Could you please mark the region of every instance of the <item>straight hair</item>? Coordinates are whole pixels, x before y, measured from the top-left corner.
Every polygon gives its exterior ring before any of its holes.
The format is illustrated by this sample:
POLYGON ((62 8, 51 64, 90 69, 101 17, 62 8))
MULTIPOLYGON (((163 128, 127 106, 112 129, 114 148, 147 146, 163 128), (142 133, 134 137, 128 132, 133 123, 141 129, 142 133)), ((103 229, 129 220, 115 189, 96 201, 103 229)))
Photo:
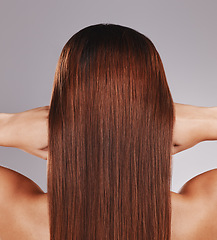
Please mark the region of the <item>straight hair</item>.
POLYGON ((171 199, 170 192, 172 139, 174 118, 173 100, 167 82, 163 66, 159 54, 151 41, 141 33, 126 27, 110 24, 99 24, 84 28, 69 39, 62 51, 56 69, 49 113, 48 174, 48 187, 50 234, 50 240, 170 240, 171 224, 171 199))

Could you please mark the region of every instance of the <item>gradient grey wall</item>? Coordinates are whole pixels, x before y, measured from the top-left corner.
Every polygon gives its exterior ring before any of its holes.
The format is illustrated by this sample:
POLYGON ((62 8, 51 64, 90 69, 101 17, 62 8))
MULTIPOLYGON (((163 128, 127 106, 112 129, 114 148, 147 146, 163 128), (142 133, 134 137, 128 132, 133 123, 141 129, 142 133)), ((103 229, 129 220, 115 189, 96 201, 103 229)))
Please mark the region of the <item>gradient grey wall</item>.
MULTIPOLYGON (((30 0, 1 0, 0 13, 0 70, 1 74, 0 87, 0 112, 18 112, 45 105, 49 105, 53 80, 56 64, 62 48, 66 42, 75 32, 88 25, 99 23, 115 23, 131 27, 143 33, 153 41, 161 56, 164 64, 170 88, 175 102, 204 106, 217 106, 217 82, 216 77, 217 57, 217 28, 216 1, 136 1, 123 0, 97 1, 56 1, 40 0, 36 1, 30 0)), ((177 154, 173 158, 173 170, 171 190, 177 192, 186 181, 198 174, 217 167, 217 142, 203 142, 193 148, 177 154)), ((18 149, 0 147, 0 164, 20 172, 33 180, 46 192, 46 161, 28 154, 18 149)))

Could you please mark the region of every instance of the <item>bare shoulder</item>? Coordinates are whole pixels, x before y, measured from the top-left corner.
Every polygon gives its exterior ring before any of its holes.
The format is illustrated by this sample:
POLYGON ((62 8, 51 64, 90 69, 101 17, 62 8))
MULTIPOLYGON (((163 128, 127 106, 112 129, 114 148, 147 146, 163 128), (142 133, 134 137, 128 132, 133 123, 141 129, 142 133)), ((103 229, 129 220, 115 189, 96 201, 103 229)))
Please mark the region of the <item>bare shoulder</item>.
POLYGON ((177 240, 181 239, 192 240, 196 239, 200 240, 204 239, 211 240, 217 239, 217 174, 217 168, 209 171, 202 173, 194 177, 184 184, 179 193, 172 193, 172 239, 177 240))
POLYGON ((200 174, 194 177, 184 184, 179 193, 183 195, 198 199, 207 199, 217 201, 217 169, 213 169, 206 172, 200 174))
POLYGON ((2 213, 5 212, 9 211, 13 208, 20 206, 22 204, 30 203, 33 198, 34 200, 34 197, 44 193, 40 187, 37 184, 27 177, 15 171, 5 167, 0 166, 0 216, 2 216, 2 213))
POLYGON ((17 172, 10 169, 4 167, 0 167, 0 238, 5 239, 48 239, 49 230, 48 232, 48 224, 47 206, 46 195, 37 184, 27 177, 17 172))
POLYGON ((38 194, 43 192, 42 190, 37 184, 27 177, 13 170, 0 166, 0 202, 5 201, 6 198, 13 197, 21 195, 38 194))

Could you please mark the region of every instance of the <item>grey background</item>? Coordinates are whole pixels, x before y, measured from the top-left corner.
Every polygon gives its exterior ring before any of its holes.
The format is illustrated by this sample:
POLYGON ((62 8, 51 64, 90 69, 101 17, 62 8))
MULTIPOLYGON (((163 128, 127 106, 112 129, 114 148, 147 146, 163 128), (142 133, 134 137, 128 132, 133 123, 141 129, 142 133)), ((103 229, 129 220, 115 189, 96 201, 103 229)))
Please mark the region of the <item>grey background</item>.
MULTIPOLYGON (((82 1, 14 0, 1 0, 0 7, 0 71, 1 75, 0 90, 0 112, 18 112, 45 105, 49 105, 53 80, 56 64, 63 46, 72 35, 82 28, 92 24, 103 23, 114 23, 131 27, 141 32, 152 40, 159 52, 163 61, 169 85, 175 102, 204 106, 217 106, 217 83, 216 79, 217 53, 216 43, 217 39, 217 17, 216 13, 217 7, 217 1, 186 1, 153 1, 105 0, 82 1)), ((179 153, 173 157, 172 185, 171 190, 177 192, 186 181, 198 174, 217 167, 217 145, 215 141, 201 143, 191 149, 179 153)), ((0 164, 15 170, 30 178, 46 192, 46 161, 17 149, 0 147, 0 164)))

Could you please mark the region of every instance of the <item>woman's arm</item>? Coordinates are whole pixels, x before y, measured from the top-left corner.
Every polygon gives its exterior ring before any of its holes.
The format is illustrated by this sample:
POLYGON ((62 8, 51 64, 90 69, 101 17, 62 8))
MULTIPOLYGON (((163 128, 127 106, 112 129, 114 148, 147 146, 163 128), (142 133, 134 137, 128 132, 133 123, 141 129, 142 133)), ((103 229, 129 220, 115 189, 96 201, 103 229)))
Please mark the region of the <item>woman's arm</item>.
POLYGON ((174 103, 175 111, 175 121, 173 137, 173 154, 174 154, 189 148, 192 147, 200 142, 208 140, 217 140, 217 107, 203 107, 174 103))
POLYGON ((19 149, 44 159, 47 159, 48 134, 48 116, 49 106, 44 106, 46 107, 41 107, 22 112, 12 114, 4 113, 0 113, 0 146, 20 148, 19 149))
MULTIPOLYGON (((0 113, 0 146, 19 148, 29 153, 44 159, 47 159, 48 133, 48 122, 47 124, 48 116, 49 106, 45 106, 18 113, 11 114, 5 113, 0 113)), ((173 138, 173 145, 172 153, 174 154, 194 146, 195 145, 200 142, 208 140, 217 140, 217 107, 201 107, 176 103, 174 104, 175 110, 175 120, 173 138)))
POLYGON ((11 123, 10 123, 12 119, 14 114, 10 113, 0 113, 0 146, 9 147, 11 146, 12 148, 12 140, 10 136, 11 135, 10 130, 11 132, 11 126, 10 128, 11 123))

